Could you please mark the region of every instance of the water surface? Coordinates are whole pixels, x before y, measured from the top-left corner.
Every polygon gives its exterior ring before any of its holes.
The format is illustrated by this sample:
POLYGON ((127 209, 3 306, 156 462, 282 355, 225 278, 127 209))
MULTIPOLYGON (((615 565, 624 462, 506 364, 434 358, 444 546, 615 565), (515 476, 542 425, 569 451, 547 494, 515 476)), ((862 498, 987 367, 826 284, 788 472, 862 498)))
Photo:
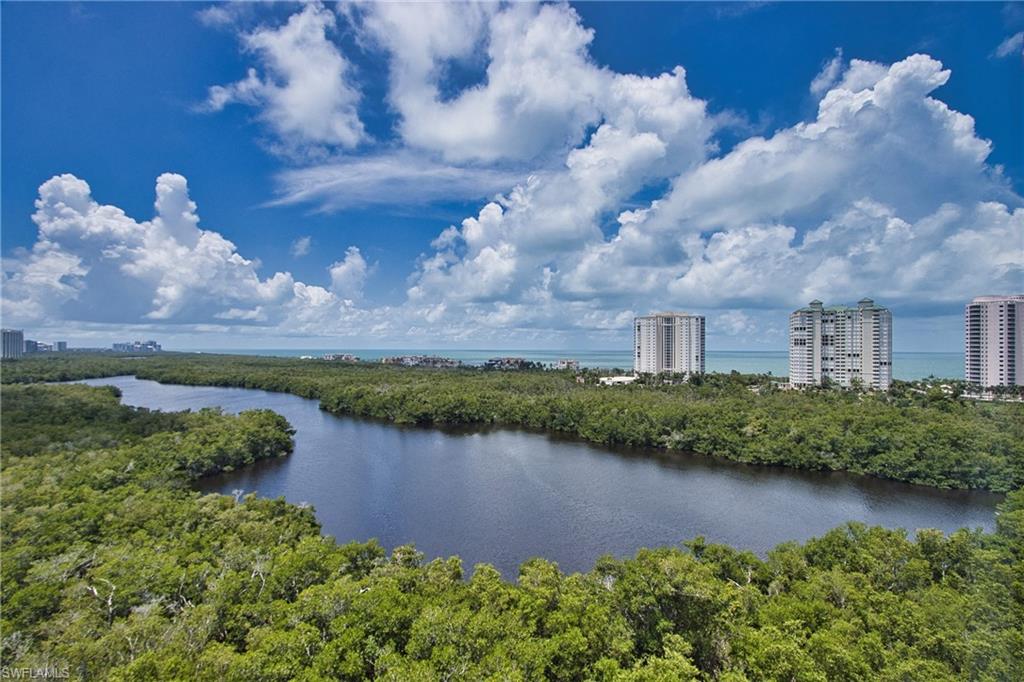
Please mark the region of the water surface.
POLYGON ((286 394, 247 389, 166 385, 127 376, 84 381, 121 388, 124 403, 167 411, 219 406, 230 412, 268 407, 286 417, 296 430, 294 454, 200 481, 201 491, 230 493, 236 489, 313 504, 324 531, 342 542, 376 537, 387 548, 412 541, 429 557, 460 555, 467 570, 478 561, 492 563, 507 577, 515 577, 519 563, 535 555, 554 560, 566 571, 587 571, 601 554, 629 556, 642 547, 670 545, 698 536, 762 554, 785 540, 806 540, 850 520, 911 530, 928 527, 951 531, 964 526, 993 528, 993 509, 1000 495, 939 490, 860 476, 745 465, 698 456, 648 451, 618 450, 516 430, 445 430, 398 427, 390 424, 327 414, 313 401, 286 394))

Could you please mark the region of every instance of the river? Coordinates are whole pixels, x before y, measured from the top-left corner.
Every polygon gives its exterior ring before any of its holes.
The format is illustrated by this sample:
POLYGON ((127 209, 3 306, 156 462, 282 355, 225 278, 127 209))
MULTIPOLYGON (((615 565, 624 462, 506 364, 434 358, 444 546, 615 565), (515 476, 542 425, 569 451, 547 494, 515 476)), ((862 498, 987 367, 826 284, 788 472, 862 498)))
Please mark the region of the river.
POLYGON ((199 481, 198 490, 231 494, 236 489, 313 505, 324 532, 341 542, 376 538, 387 548, 412 542, 429 557, 460 555, 468 572, 477 562, 492 563, 508 578, 514 578, 522 561, 537 555, 557 562, 564 571, 586 571, 602 553, 628 557, 642 547, 673 545, 697 535, 763 555, 773 546, 786 540, 807 540, 849 520, 905 529, 938 528, 948 532, 964 526, 993 529, 993 511, 1001 496, 979 492, 947 491, 860 476, 738 464, 695 455, 615 449, 520 430, 500 429, 435 429, 407 427, 325 413, 314 401, 287 394, 246 389, 168 385, 127 376, 83 381, 120 388, 126 404, 168 411, 218 406, 229 412, 265 407, 285 416, 296 430, 294 454, 199 481))

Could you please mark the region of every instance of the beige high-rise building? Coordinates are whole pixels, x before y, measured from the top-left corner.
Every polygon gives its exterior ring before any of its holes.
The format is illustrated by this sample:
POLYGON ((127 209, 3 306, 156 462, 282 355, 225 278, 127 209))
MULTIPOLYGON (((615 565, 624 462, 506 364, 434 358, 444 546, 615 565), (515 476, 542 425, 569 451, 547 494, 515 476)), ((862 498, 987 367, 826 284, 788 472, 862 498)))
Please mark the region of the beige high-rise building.
POLYGON ((658 373, 662 372, 685 373, 703 373, 705 368, 705 317, 678 312, 664 312, 634 318, 634 371, 638 373, 658 373))
POLYGON ((1024 295, 1009 295, 1005 296, 982 296, 974 298, 965 308, 965 381, 985 387, 1013 385, 1024 385, 1024 295))
POLYGON ((890 311, 866 298, 858 302, 857 307, 835 306, 825 307, 821 301, 815 300, 807 307, 796 310, 789 317, 789 380, 791 385, 800 386, 819 385, 828 380, 844 387, 849 387, 859 383, 863 387, 884 390, 889 388, 892 378, 892 320, 890 311))

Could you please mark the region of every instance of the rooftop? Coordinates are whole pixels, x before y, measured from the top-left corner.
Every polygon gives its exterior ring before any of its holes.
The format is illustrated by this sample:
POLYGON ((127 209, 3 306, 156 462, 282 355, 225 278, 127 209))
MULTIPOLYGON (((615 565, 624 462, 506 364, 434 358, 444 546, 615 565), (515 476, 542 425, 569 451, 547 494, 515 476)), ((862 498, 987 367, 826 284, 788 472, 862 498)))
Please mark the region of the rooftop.
POLYGON ((865 308, 881 310, 885 310, 886 308, 877 304, 872 299, 864 297, 859 301, 856 306, 837 305, 829 306, 824 306, 820 300, 816 299, 810 302, 808 306, 797 309, 795 312, 812 312, 816 310, 835 312, 852 311, 865 308))
POLYGON ((638 318, 670 317, 700 317, 684 311, 665 311, 663 312, 653 312, 646 315, 638 316, 638 318))
POLYGON ((1020 302, 1024 301, 1024 294, 1018 294, 1016 295, 988 295, 978 296, 972 299, 971 303, 1007 302, 1020 302))

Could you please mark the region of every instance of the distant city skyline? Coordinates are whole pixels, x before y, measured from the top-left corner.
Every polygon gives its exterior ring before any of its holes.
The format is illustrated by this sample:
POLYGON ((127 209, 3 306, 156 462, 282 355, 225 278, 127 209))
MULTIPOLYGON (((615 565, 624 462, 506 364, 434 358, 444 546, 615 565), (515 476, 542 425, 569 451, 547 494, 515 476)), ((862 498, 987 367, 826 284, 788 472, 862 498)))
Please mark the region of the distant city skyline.
MULTIPOLYGON (((492 345, 465 343, 451 343, 435 346, 393 343, 355 345, 344 339, 334 339, 325 337, 279 338, 280 343, 268 345, 266 338, 256 337, 233 338, 224 345, 196 345, 189 340, 183 345, 177 345, 172 334, 170 344, 165 342, 166 350, 189 352, 243 350, 247 351, 276 350, 371 351, 394 350, 449 350, 460 351, 484 350, 569 351, 573 350, 603 352, 635 352, 621 343, 608 346, 577 344, 565 344, 559 345, 499 343, 492 345)), ((923 350, 902 348, 893 342, 893 352, 965 353, 963 331, 964 319, 962 313, 954 318, 960 334, 960 346, 956 348, 928 348, 923 350)), ((768 346, 752 347, 713 347, 708 350, 727 352, 762 351, 787 353, 791 352, 791 339, 788 332, 781 347, 768 346)), ((96 332, 83 339, 73 339, 68 344, 73 347, 89 347, 108 348, 112 342, 103 332, 96 332)), ((1019 299, 1023 294, 987 295, 972 298, 974 302, 980 299, 1019 299)), ((724 338, 705 324, 706 336, 715 339, 724 338)), ((659 314, 653 312, 637 317, 628 329, 632 332, 639 317, 650 317, 659 314)), ((34 332, 25 329, 26 338, 34 332)), ((140 338, 146 334, 135 334, 132 338, 140 338)), ((948 319, 942 318, 940 323, 950 323, 948 319)), ((206 336, 204 340, 209 341, 216 337, 206 336)), ((635 345, 636 337, 634 333, 631 338, 635 345)))
MULTIPOLYGON (((387 340, 375 343, 371 340, 356 341, 343 337, 285 337, 265 335, 241 336, 194 335, 187 333, 171 333, 161 334, 144 330, 137 334, 96 332, 77 335, 64 335, 70 348, 110 348, 112 344, 126 338, 138 339, 158 336, 164 350, 185 352, 200 351, 320 350, 325 351, 393 350, 400 351, 418 350, 441 351, 446 349, 458 351, 482 350, 505 351, 523 350, 534 351, 617 351, 629 353, 632 340, 632 326, 627 324, 620 336, 604 336, 597 344, 575 339, 548 341, 501 342, 498 338, 489 343, 469 341, 463 342, 435 342, 431 345, 387 340)), ((900 328, 893 333, 894 352, 963 353, 963 312, 958 315, 931 320, 939 327, 952 325, 957 336, 952 346, 942 343, 900 345, 900 328)), ((739 337, 716 332, 709 321, 706 336, 712 351, 731 352, 765 352, 788 353, 788 338, 784 332, 779 341, 771 344, 743 345, 739 337)), ((26 338, 52 338, 53 334, 26 327, 24 331, 26 338)), ((781 320, 788 318, 788 311, 778 311, 781 320)))
POLYGON ((165 348, 613 349, 630 346, 632 320, 653 310, 684 310, 706 317, 707 347, 723 350, 786 350, 788 312, 808 301, 882 300, 900 322, 893 331, 894 351, 963 351, 963 307, 976 296, 1024 291, 1024 61, 1020 52, 1024 8, 991 3, 651 4, 599 3, 565 4, 7 3, 1 28, 5 96, 2 105, 3 323, 33 338, 66 338, 72 346, 104 346, 128 338, 159 338, 165 348))

